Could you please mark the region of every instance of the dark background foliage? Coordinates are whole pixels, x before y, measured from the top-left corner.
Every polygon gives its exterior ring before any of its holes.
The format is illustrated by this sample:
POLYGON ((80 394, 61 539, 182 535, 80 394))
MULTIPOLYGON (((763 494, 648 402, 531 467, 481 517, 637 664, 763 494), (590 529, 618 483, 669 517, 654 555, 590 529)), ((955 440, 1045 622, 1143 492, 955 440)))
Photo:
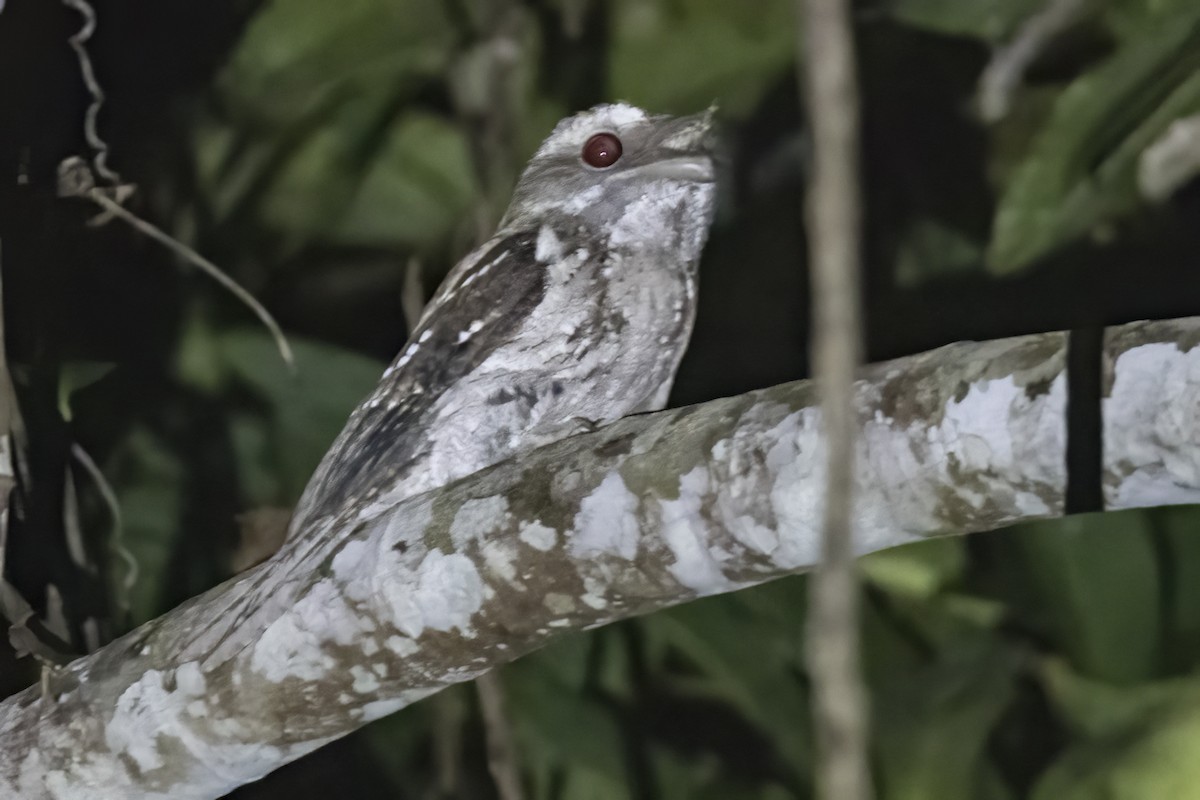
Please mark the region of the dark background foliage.
MULTIPOLYGON (((277 315, 297 350, 299 374, 291 375, 249 312, 189 266, 119 222, 92 225, 99 208, 55 195, 55 170, 66 156, 92 154, 82 135, 88 96, 67 39, 81 26, 76 12, 50 0, 9 0, 0 15, 0 233, 8 359, 28 432, 28 459, 7 545, 6 576, 44 617, 37 629, 76 653, 118 635, 230 575, 264 509, 288 509, 348 413, 405 339, 404 277, 419 275, 425 294, 500 214, 520 165, 557 118, 600 101, 623 98, 657 111, 693 112, 718 99, 726 125, 721 207, 703 263, 700 318, 672 403, 691 403, 805 376, 808 313, 801 213, 808 147, 796 81, 791 0, 344 0, 96 1, 99 28, 88 45, 108 99, 98 121, 115 169, 138 189, 127 206, 219 263, 277 315), (73 447, 94 458, 120 504, 117 524, 73 447)), ((1086 343, 1104 324, 1200 312, 1200 188, 1181 164, 1177 188, 1151 200, 1138 166, 1173 123, 1200 114, 1200 6, 1193 0, 1112 0, 1087 4, 1031 65, 1002 120, 984 124, 975 110, 981 71, 1043 4, 1035 0, 872 0, 857 5, 864 120, 868 353, 874 361, 951 342, 1070 328, 1086 343)), ((863 560, 865 666, 873 703, 872 761, 882 798, 1200 798, 1200 516, 1180 508, 1099 515, 899 549, 863 560)), ((567 800, 809 797, 811 751, 801 650, 805 589, 799 577, 574 637, 502 670, 530 797, 567 800)), ((471 687, 459 687, 376 724, 235 793, 234 797, 493 798, 479 711, 471 687)), ((36 664, 0 644, 0 683, 6 695, 36 680, 36 664)), ((1084 510, 1095 497, 1085 485, 1074 501, 1084 510)))

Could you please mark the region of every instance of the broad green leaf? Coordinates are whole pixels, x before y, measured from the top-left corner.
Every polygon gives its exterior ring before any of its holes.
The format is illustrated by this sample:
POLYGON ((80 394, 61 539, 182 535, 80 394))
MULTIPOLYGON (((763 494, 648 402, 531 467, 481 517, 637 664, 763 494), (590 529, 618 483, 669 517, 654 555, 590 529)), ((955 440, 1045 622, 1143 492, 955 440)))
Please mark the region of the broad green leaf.
POLYGON ((436 116, 410 113, 395 126, 367 172, 353 200, 330 235, 333 240, 343 244, 389 246, 428 246, 449 236, 460 221, 465 218, 475 195, 475 184, 470 165, 467 141, 460 128, 436 116))
POLYGON ((987 764, 986 747, 994 727, 1013 696, 1016 659, 991 644, 946 653, 946 658, 913 671, 899 672, 875 688, 872 701, 874 737, 882 795, 891 800, 924 800, 928 798, 959 798, 997 796, 996 778, 987 764))
MULTIPOLYGON (((648 618, 643 623, 649 660, 660 669, 681 657, 691 664, 694 674, 671 676, 674 690, 701 699, 726 703, 774 744, 782 760, 796 768, 798 777, 806 774, 811 751, 806 692, 798 676, 802 666, 803 606, 780 607, 782 625, 772 615, 753 611, 738 596, 759 593, 757 588, 734 595, 704 599, 648 618)), ((762 588, 770 597, 771 586, 762 588)))
POLYGON ((1170 798, 1174 800, 1197 800, 1200 796, 1200 707, 1193 707, 1165 712, 1156 720, 1127 737, 1109 739, 1072 748, 1049 769, 1031 796, 1033 800, 1146 800, 1150 798, 1170 798))
POLYGON ((763 93, 789 69, 794 57, 796 26, 794 3, 783 0, 757 0, 743 3, 724 0, 690 0, 681 3, 668 0, 620 0, 612 4, 613 41, 609 56, 609 94, 657 112, 697 112, 716 100, 725 112, 735 117, 746 113, 756 105, 763 93))
POLYGON ((1195 7, 1194 0, 1106 0, 1095 7, 1103 17, 1106 29, 1115 37, 1122 40, 1139 36, 1148 31, 1153 31, 1175 15, 1184 14, 1195 7))
MULTIPOLYGON (((243 186, 228 214, 251 214, 292 243, 315 241, 346 246, 427 248, 449 236, 468 210, 476 192, 465 137, 458 126, 438 116, 413 110, 395 121, 390 118, 397 112, 392 98, 380 96, 329 106, 317 118, 298 121, 296 138, 285 132, 250 148, 241 156, 251 174, 230 177, 243 186)), ((222 193, 219 181, 211 191, 222 193)))
POLYGON ((1155 546, 1144 511, 1084 515, 1021 526, 1009 534, 1024 556, 1025 571, 1034 596, 1027 598, 1033 625, 1044 628, 1082 674, 1115 682, 1131 682, 1151 677, 1158 669, 1161 642, 1160 575, 1155 546))
POLYGON ((198 177, 213 218, 223 224, 262 226, 281 237, 285 253, 314 242, 342 245, 427 247, 441 240, 466 207, 474 188, 462 134, 449 121, 409 109, 416 92, 445 76, 455 51, 457 34, 443 4, 437 0, 348 0, 331 16, 325 6, 312 0, 279 0, 254 17, 219 84, 219 114, 199 125, 196 137, 198 177))
POLYGON ((1175 800, 1194 800, 1200 797, 1200 686, 1195 677, 1121 689, 1078 678, 1060 664, 1051 663, 1043 671, 1050 697, 1084 735, 1047 770, 1032 794, 1033 800, 1143 800, 1147 798, 1171 798, 1175 800))
POLYGON ((285 488, 276 502, 294 502, 321 458, 344 425, 350 413, 378 382, 383 366, 372 359, 329 345, 298 338, 291 339, 298 369, 293 375, 280 360, 272 342, 265 333, 254 328, 221 333, 216 339, 220 357, 231 375, 248 387, 265 403, 276 467, 285 488))
POLYGON ((618 786, 626 779, 624 761, 626 744, 613 709, 596 697, 561 681, 560 674, 543 660, 526 659, 506 668, 503 673, 510 713, 522 752, 533 762, 585 773, 592 779, 618 786))
POLYGON ((928 599, 962 576, 965 560, 965 542, 958 538, 943 538, 921 542, 868 555, 859 560, 859 566, 865 579, 889 592, 905 594, 915 598, 928 599))
POLYGON ((995 272, 1008 273, 1029 265, 1034 260, 1137 208, 1140 202, 1136 181, 1138 160, 1143 150, 1160 136, 1171 122, 1200 110, 1200 5, 1172 15, 1158 26, 1126 41, 1113 58, 1074 81, 1059 97, 1052 114, 1030 152, 1003 191, 996 214, 987 262, 995 272))
POLYGON ((869 601, 862 608, 867 640, 864 644, 867 671, 872 680, 888 680, 895 672, 922 669, 928 660, 928 653, 914 646, 913 637, 918 636, 925 649, 958 651, 965 647, 976 648, 981 640, 991 641, 993 631, 1005 615, 1005 608, 993 600, 955 592, 951 588, 961 582, 966 565, 965 540, 958 537, 932 540, 870 555, 860 560, 865 582, 887 594, 875 595, 879 602, 869 601))
POLYGON ((1048 696, 1066 723, 1085 738, 1098 738, 1118 733, 1161 715, 1165 710, 1182 705, 1200 704, 1200 679, 1194 676, 1119 686, 1085 677, 1077 673, 1061 658, 1049 658, 1040 665, 1038 673, 1048 696))
POLYGON ((231 414, 229 420, 230 441, 235 455, 238 472, 238 483, 245 507, 251 509, 268 507, 294 499, 294 481, 284 480, 274 444, 272 421, 260 414, 239 411, 231 414))
POLYGON ((254 16, 221 80, 224 100, 238 113, 247 114, 258 120, 290 120, 302 113, 309 104, 332 91, 355 93, 388 92, 395 81, 415 75, 436 75, 444 69, 455 41, 454 29, 440 0, 406 0, 400 3, 383 0, 341 0, 334 14, 322 0, 276 0, 254 16))

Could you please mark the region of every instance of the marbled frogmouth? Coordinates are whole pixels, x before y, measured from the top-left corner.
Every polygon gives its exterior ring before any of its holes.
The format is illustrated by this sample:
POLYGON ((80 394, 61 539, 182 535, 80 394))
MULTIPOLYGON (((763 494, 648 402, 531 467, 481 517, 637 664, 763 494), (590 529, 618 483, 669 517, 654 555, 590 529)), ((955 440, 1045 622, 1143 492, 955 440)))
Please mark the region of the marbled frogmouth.
POLYGON ((626 104, 602 105, 561 121, 532 157, 494 236, 453 267, 414 328, 410 340, 386 371, 374 392, 357 408, 308 485, 292 521, 289 539, 340 520, 372 518, 401 500, 580 430, 580 420, 601 424, 635 412, 662 409, 690 335, 696 309, 697 263, 711 221, 714 195, 711 113, 683 118, 650 115, 626 104))

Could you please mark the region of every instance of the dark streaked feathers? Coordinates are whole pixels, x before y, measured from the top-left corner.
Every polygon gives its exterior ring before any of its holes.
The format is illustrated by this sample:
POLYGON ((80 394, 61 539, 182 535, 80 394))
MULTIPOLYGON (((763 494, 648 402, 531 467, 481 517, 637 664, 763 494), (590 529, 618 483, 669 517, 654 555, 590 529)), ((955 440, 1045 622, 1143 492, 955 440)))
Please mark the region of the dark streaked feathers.
POLYGON ((311 482, 306 497, 307 512, 314 516, 337 514, 349 501, 362 499, 371 486, 384 485, 419 457, 422 444, 423 418, 429 413, 442 391, 482 363, 511 334, 543 299, 546 288, 546 265, 535 260, 537 230, 514 232, 498 241, 454 282, 443 287, 381 384, 355 412, 311 482), (417 347, 407 362, 400 365, 411 346, 417 347), (461 340, 475 322, 474 331, 461 340), (487 303, 479 303, 479 297, 489 298, 487 303))

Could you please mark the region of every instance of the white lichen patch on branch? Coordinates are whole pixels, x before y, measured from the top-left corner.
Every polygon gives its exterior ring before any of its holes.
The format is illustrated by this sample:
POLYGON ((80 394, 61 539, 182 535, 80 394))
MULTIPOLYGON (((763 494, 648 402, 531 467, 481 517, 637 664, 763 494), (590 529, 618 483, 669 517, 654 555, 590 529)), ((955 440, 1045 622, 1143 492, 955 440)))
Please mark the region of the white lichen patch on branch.
POLYGON ((1104 492, 1106 508, 1114 509, 1200 503, 1200 346, 1186 347, 1171 341, 1143 344, 1119 352, 1110 366, 1111 388, 1103 402, 1104 492))
POLYGON ((110 750, 128 756, 144 774, 164 767, 165 759, 159 748, 164 737, 185 742, 194 736, 183 718, 191 716, 186 709, 194 699, 203 696, 205 689, 203 677, 196 671, 194 661, 177 668, 173 689, 168 687, 168 674, 158 670, 149 670, 123 692, 117 700, 116 707, 105 728, 105 741, 110 750), (186 670, 188 677, 181 683, 178 679, 178 669, 186 670))
POLYGON ((614 471, 607 475, 595 489, 581 500, 574 524, 574 534, 570 538, 570 550, 577 558, 584 559, 605 556, 614 556, 630 561, 637 556, 641 527, 637 516, 638 498, 627 487, 621 475, 614 471))
POLYGON ((583 574, 584 593, 580 598, 582 603, 595 610, 604 610, 609 604, 605 596, 606 590, 606 585, 594 575, 583 574))
POLYGON ((379 676, 362 665, 355 664, 350 666, 349 671, 353 681, 351 688, 355 692, 362 694, 367 694, 375 692, 380 688, 379 676))
POLYGON ((1060 372, 1049 384, 1033 391, 1011 375, 978 379, 962 387, 945 404, 939 418, 903 422, 878 411, 865 425, 860 445, 857 510, 858 550, 863 553, 945 532, 960 532, 1059 513, 1066 480, 1066 376, 1060 372))
MULTIPOLYGON (((486 569, 487 577, 496 579, 504 583, 520 588, 521 584, 517 569, 517 561, 518 557, 517 548, 510 542, 489 541, 483 544, 480 550, 483 564, 486 569)), ((490 586, 485 586, 485 599, 490 599, 494 591, 490 586)))
MULTIPOLYGON (((1060 372, 1043 387, 1032 389, 1010 375, 978 378, 960 386, 928 417, 901 420, 887 414, 879 393, 882 383, 859 382, 857 399, 864 417, 857 446, 854 531, 858 553, 866 553, 920 539, 933 534, 1000 525, 1007 521, 1060 513, 1065 476, 1066 376, 1060 372)), ((730 538, 748 551, 766 556, 778 569, 805 569, 819 559, 819 529, 824 501, 826 450, 819 407, 791 411, 760 401, 742 419, 733 439, 721 439, 711 451, 723 489, 715 499, 715 514, 730 538), (742 438, 748 435, 766 447, 757 464, 742 438), (770 502, 765 514, 755 485, 769 480, 770 502)), ((725 552, 709 551, 715 561, 724 558, 725 552)))
POLYGON ((545 552, 551 549, 558 542, 558 531, 535 520, 521 525, 518 537, 521 541, 538 551, 545 552))
POLYGON ((290 677, 313 682, 324 678, 340 664, 326 649, 330 644, 350 645, 361 642, 364 636, 375 631, 377 626, 371 618, 352 607, 344 595, 341 586, 328 578, 317 582, 285 613, 272 622, 252 645, 250 667, 268 681, 278 682, 290 677))
POLYGON ((426 553, 411 575, 404 576, 401 570, 391 574, 392 579, 381 582, 382 598, 388 607, 387 622, 411 639, 418 639, 426 629, 443 632, 454 631, 467 638, 473 637, 472 617, 482 609, 485 600, 484 583, 475 562, 462 553, 446 553, 436 549, 426 553), (400 575, 409 580, 399 580, 400 575))
POLYGON ((678 583, 702 596, 730 590, 736 585, 724 575, 720 564, 729 557, 714 540, 701 512, 702 505, 711 492, 711 484, 708 469, 704 466, 696 466, 679 479, 679 497, 673 500, 659 499, 660 534, 673 559, 667 568, 678 583))
MULTIPOLYGON (((914 413, 892 415, 885 391, 904 391, 903 361, 892 372, 858 383, 857 398, 861 419, 854 526, 858 553, 866 553, 943 533, 994 527, 1011 521, 1060 513, 1065 479, 1066 382, 1059 351, 1051 345, 1027 352, 1038 340, 1014 340, 1014 375, 995 369, 943 376, 939 402, 914 413)), ((825 487, 826 445, 819 406, 793 408, 761 398, 742 412, 730 436, 716 441, 704 460, 677 478, 677 494, 653 481, 634 492, 615 469, 584 497, 568 540, 572 555, 593 562, 584 577, 612 578, 612 570, 603 568, 606 558, 624 559, 645 572, 648 560, 661 558, 663 568, 682 588, 700 595, 737 589, 749 575, 804 570, 818 562, 825 487), (645 536, 652 529, 655 545, 645 536)), ((590 589, 580 598, 585 605, 600 610, 599 593, 590 589)), ((635 442, 630 457, 644 458, 635 442)))
MULTIPOLYGON (((935 521, 942 527, 952 524, 958 510, 946 508, 951 504, 977 512, 990 503, 1012 518, 1030 518, 1061 512, 1061 508, 1050 508, 1043 496, 1061 496, 1066 479, 1066 375, 1060 373, 1043 391, 1033 392, 1010 376, 978 381, 970 385, 961 399, 950 402, 939 425, 928 432, 927 441, 934 457, 928 461, 939 468, 933 480, 942 487, 942 502, 935 521)), ((910 522, 910 530, 919 535, 933 530, 918 517, 910 522)))

